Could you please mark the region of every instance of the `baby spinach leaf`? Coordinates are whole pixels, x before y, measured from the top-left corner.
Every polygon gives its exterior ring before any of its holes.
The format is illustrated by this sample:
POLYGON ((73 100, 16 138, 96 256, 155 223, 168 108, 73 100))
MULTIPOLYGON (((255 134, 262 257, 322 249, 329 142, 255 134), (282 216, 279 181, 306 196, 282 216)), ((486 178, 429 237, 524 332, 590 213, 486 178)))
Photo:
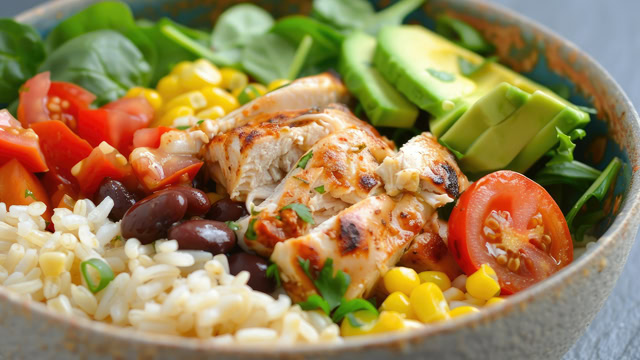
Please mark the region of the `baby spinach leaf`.
POLYGON ((601 173, 602 172, 590 166, 578 161, 573 160, 554 164, 548 164, 535 175, 534 180, 539 184, 544 187, 557 184, 563 184, 583 189, 584 190, 592 183, 596 180, 601 173))
POLYGON ((252 39, 267 32, 274 25, 274 19, 267 11, 253 4, 244 3, 230 7, 222 13, 215 24, 211 38, 211 45, 216 51, 240 48, 250 43, 252 39))
POLYGON ((30 26, 18 23, 11 19, 0 19, 0 103, 9 103, 17 99, 19 87, 27 80, 35 75, 38 67, 45 57, 45 52, 43 43, 38 33, 30 26))
POLYGON ((306 60, 306 64, 309 66, 320 64, 329 59, 337 59, 344 36, 333 28, 314 19, 302 16, 289 16, 278 21, 273 27, 271 31, 285 38, 298 47, 306 36, 310 36, 313 40, 312 46, 306 60))
POLYGON ((39 71, 51 71, 52 80, 72 82, 84 88, 93 93, 98 97, 96 101, 98 105, 113 101, 123 96, 131 87, 140 86, 147 86, 151 77, 151 67, 137 47, 128 39, 119 33, 112 30, 99 30, 76 37, 66 42, 52 53, 41 66, 39 71))
POLYGON ((295 46, 279 35, 272 33, 267 33, 253 38, 244 49, 242 55, 242 65, 247 72, 259 81, 266 84, 278 79, 287 78, 296 50, 295 46))
POLYGON ((375 10, 369 1, 365 0, 314 0, 312 7, 312 16, 328 24, 341 29, 363 29, 371 17, 375 14, 375 10))
POLYGON ((183 32, 176 26, 172 23, 164 22, 166 23, 160 24, 160 29, 162 33, 172 41, 198 57, 204 58, 220 66, 231 66, 235 60, 224 57, 214 52, 206 46, 196 40, 193 39, 183 32))
POLYGON ((494 51, 494 46, 490 43, 474 28, 470 25, 460 20, 452 18, 448 16, 441 16, 436 19, 436 32, 437 32, 451 41, 463 47, 475 52, 482 54, 490 53, 494 51))
POLYGON ((53 51, 68 41, 72 39, 90 32, 98 30, 110 29, 119 32, 133 42, 140 50, 149 64, 153 67, 157 60, 157 56, 156 49, 152 42, 138 29, 130 9, 125 3, 114 1, 103 1, 92 5, 68 18, 63 21, 54 28, 49 34, 46 39, 46 46, 49 51, 53 51))

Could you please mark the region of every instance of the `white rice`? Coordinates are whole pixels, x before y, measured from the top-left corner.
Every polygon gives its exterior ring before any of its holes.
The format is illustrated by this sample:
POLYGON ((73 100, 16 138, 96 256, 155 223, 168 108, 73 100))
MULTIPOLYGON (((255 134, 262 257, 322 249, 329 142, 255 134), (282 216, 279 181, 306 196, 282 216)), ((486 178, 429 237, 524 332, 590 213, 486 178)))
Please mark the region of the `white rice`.
POLYGON ((230 274, 226 255, 213 255, 203 251, 179 250, 177 241, 163 239, 144 246, 136 239, 121 239, 120 225, 109 220, 108 215, 115 203, 107 198, 97 206, 87 199, 76 201, 73 211, 63 208, 55 209, 52 218, 56 233, 45 232, 46 223, 41 216, 46 210, 44 203, 37 202, 26 206, 11 206, 8 211, 4 203, 0 203, 0 284, 28 299, 44 302, 50 310, 70 316, 84 317, 149 332, 197 337, 221 343, 266 344, 285 344, 341 341, 338 326, 327 317, 317 312, 305 312, 297 305, 293 305, 289 297, 281 293, 277 299, 248 287, 249 272, 242 272, 235 276, 230 274), (95 294, 90 291, 80 271, 80 262, 94 258, 107 262, 116 277, 101 291, 95 294), (55 252, 65 257, 60 275, 46 277, 39 261, 41 253, 55 252))

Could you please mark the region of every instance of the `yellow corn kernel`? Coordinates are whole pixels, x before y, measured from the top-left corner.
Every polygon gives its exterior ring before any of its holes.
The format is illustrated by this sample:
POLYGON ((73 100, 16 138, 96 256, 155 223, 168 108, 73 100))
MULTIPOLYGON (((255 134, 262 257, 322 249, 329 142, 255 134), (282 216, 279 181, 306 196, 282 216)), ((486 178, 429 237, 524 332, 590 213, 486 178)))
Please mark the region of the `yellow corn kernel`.
POLYGON ((173 67, 170 73, 172 75, 180 76, 180 75, 190 67, 193 66, 193 62, 189 61, 181 61, 173 67))
POLYGON ((184 90, 181 85, 179 79, 176 75, 167 75, 159 80, 156 88, 159 93, 164 101, 168 101, 181 94, 184 90))
POLYGON ((435 283, 428 282, 420 285, 413 290, 410 296, 410 302, 413 310, 419 320, 424 323, 428 323, 446 319, 448 318, 449 307, 440 288, 435 283))
POLYGON ((368 311, 358 311, 352 314, 361 325, 360 327, 353 326, 348 318, 344 319, 341 324, 341 336, 352 336, 372 334, 401 330, 405 329, 405 321, 404 316, 399 313, 392 311, 382 311, 377 318, 375 313, 368 311))
POLYGON ((386 289, 390 294, 398 290, 408 296, 410 295, 413 289, 420 285, 420 280, 417 273, 413 269, 405 267, 394 267, 384 275, 383 280, 386 289))
POLYGON ((178 75, 182 86, 188 90, 195 90, 210 86, 219 86, 222 80, 220 72, 217 67, 207 60, 203 59, 200 59, 193 62, 192 66, 187 67, 178 75))
POLYGON ((194 116, 194 110, 187 106, 178 106, 170 109, 155 121, 152 125, 152 127, 165 126, 172 126, 175 119, 186 116, 194 116))
POLYGON ((163 108, 165 113, 169 111, 174 108, 183 106, 188 107, 194 110, 198 110, 207 107, 207 101, 202 92, 198 91, 190 91, 174 98, 166 104, 163 108))
POLYGON ((442 291, 448 290, 451 286, 451 282, 449 278, 445 273, 438 271, 424 271, 418 274, 420 279, 421 283, 432 282, 439 286, 442 291))
POLYGON ((232 92, 237 89, 242 89, 248 85, 248 76, 244 73, 236 69, 228 67, 220 69, 221 77, 221 87, 228 90, 232 92))
POLYGON ((162 107, 163 101, 161 96, 156 90, 139 87, 134 87, 129 90, 125 96, 127 98, 132 98, 141 96, 145 98, 153 108, 156 112, 162 107))
POLYGON ((207 101, 207 106, 211 107, 216 105, 222 107, 226 114, 234 110, 240 106, 238 101, 232 94, 221 88, 217 87, 205 87, 200 90, 205 97, 207 101))
POLYGON ((220 106, 216 105, 201 111, 196 114, 196 115, 199 119, 203 119, 214 120, 225 115, 225 113, 224 109, 220 106))
POLYGON ((290 84, 291 81, 287 79, 278 79, 269 83, 267 87, 267 91, 270 92, 277 89, 285 86, 289 84, 290 84))
POLYGON ((470 306, 461 306, 454 309, 449 312, 449 316, 452 318, 466 315, 479 312, 479 311, 476 307, 470 306))
POLYGON ((485 304, 485 306, 488 306, 501 303, 505 301, 505 299, 500 297, 491 297, 485 304))
POLYGON ((405 319, 415 319, 415 314, 414 314, 408 297, 403 292, 397 291, 392 293, 385 299, 380 308, 380 311, 393 311, 405 315, 405 319))
POLYGON ((500 286, 497 280, 497 276, 494 270, 488 264, 483 264, 478 270, 468 277, 466 284, 467 292, 472 296, 479 299, 487 300, 500 294, 500 286))
POLYGON ((39 261, 40 267, 42 271, 45 276, 58 276, 65 270, 66 256, 63 252, 48 252, 42 253, 39 257, 39 261))

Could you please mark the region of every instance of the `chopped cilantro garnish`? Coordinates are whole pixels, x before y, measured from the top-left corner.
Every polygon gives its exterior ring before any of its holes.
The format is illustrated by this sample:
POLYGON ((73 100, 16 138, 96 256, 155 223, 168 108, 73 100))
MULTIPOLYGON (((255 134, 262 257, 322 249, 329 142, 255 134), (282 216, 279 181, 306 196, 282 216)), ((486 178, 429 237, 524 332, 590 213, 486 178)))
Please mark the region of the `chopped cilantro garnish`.
POLYGON ((182 126, 176 126, 175 128, 179 130, 186 130, 192 127, 189 125, 184 125, 182 126))
POLYGON ((231 230, 236 231, 240 229, 240 225, 233 221, 226 221, 225 223, 231 230))
POLYGON ((290 209, 296 212, 296 213, 303 221, 313 225, 314 221, 312 216, 311 211, 306 205, 298 203, 292 203, 282 208, 281 210, 285 210, 290 209))
POLYGON ((37 200, 33 192, 28 189, 25 189, 24 197, 26 197, 24 198, 30 197, 37 201, 37 200))
POLYGON ((197 124, 198 125, 202 124, 202 123, 206 120, 202 119, 198 121, 197 124))
POLYGON ((276 286, 279 287, 281 286, 281 282, 280 277, 279 270, 276 264, 275 263, 271 263, 268 267, 266 271, 266 277, 270 279, 272 279, 276 282, 276 286))
POLYGON ((320 185, 322 186, 319 186, 313 189, 317 192, 324 195, 325 191, 324 185, 320 185))
POLYGON ((282 220, 282 217, 278 215, 277 216, 276 214, 275 219, 280 220, 282 220))
POLYGON ((451 82, 455 80, 455 75, 448 72, 437 70, 432 68, 428 68, 427 71, 430 75, 439 80, 445 82, 451 82))
POLYGON ((298 169, 299 168, 305 169, 308 162, 311 158, 313 155, 313 151, 309 151, 308 153, 301 157, 297 165, 298 169))
POLYGON ((359 153, 367 147, 367 145, 363 143, 363 144, 358 145, 356 150, 353 152, 358 153, 359 153))
POLYGON ((364 299, 358 299, 346 300, 344 297, 350 283, 350 276, 339 269, 334 276, 333 261, 330 257, 326 259, 322 269, 315 276, 311 273, 310 260, 298 257, 298 263, 304 272, 313 283, 319 293, 309 296, 306 301, 299 304, 304 310, 322 309, 327 315, 331 315, 332 320, 337 323, 347 316, 353 326, 361 326, 354 317, 350 316, 354 311, 365 310, 378 314, 376 308, 368 301, 364 299))

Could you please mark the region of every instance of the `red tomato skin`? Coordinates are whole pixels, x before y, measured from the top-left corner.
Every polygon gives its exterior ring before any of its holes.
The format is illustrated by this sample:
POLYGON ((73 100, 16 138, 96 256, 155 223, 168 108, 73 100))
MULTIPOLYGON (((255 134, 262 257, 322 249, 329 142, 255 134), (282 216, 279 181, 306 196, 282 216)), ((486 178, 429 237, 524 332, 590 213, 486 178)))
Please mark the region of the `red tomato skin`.
POLYGON ((44 72, 36 75, 32 78, 26 81, 22 87, 19 94, 18 119, 26 129, 30 124, 47 121, 49 120, 49 114, 45 107, 46 100, 51 83, 50 78, 50 72, 44 72))
POLYGON ((96 99, 95 95, 81 87, 72 83, 52 81, 48 93, 48 97, 58 97, 69 102, 70 106, 65 112, 77 119, 79 110, 88 108, 96 99))
POLYGON ((59 121, 46 121, 32 124, 32 129, 38 134, 40 141, 40 145, 48 164, 49 169, 62 178, 77 186, 77 182, 71 174, 71 168, 90 154, 93 149, 89 143, 74 133, 63 123, 59 121))
POLYGON ((149 128, 143 128, 138 130, 134 133, 133 142, 133 148, 143 147, 152 148, 154 149, 160 147, 161 137, 164 133, 171 131, 176 129, 170 127, 160 126, 161 127, 149 128))
POLYGON ((116 152, 108 154, 104 154, 100 148, 95 148, 87 158, 83 160, 82 166, 79 172, 75 176, 79 183, 82 194, 88 197, 92 197, 99 187, 102 182, 105 178, 110 178, 114 180, 121 181, 130 175, 132 171, 130 164, 122 165, 116 160, 116 152))
POLYGON ((43 172, 48 170, 45 158, 41 150, 38 137, 32 130, 23 129, 21 123, 15 119, 7 110, 0 110, 0 165, 6 163, 10 160, 15 158, 31 172, 43 172))
POLYGON ((39 200, 44 203, 48 208, 42 216, 45 220, 50 221, 52 213, 51 203, 48 195, 41 183, 35 175, 27 170, 17 159, 12 159, 0 168, 0 202, 4 202, 8 208, 12 205, 28 205, 39 200), (27 189, 32 195, 27 196, 27 189))
MULTIPOLYGON (((460 266, 467 275, 474 273, 483 263, 488 263, 497 273, 502 290, 502 294, 508 295, 519 291, 547 277, 570 263, 573 258, 573 248, 570 233, 563 215, 555 202, 541 186, 521 174, 510 171, 498 171, 484 177, 471 185, 460 197, 450 216, 448 224, 449 234, 448 242, 450 251, 460 266), (487 260, 488 253, 482 253, 477 249, 486 248, 485 243, 475 244, 478 238, 482 239, 481 235, 474 236, 478 228, 473 228, 469 226, 479 219, 485 219, 494 206, 501 208, 509 208, 512 213, 517 214, 523 208, 528 209, 536 207, 546 220, 550 218, 554 221, 545 221, 545 228, 551 228, 553 241, 550 256, 544 255, 527 241, 520 246, 530 258, 537 259, 530 279, 519 278, 498 264, 493 259, 487 260), (497 195, 489 199, 482 197, 482 189, 494 189, 497 195), (530 199, 538 201, 526 203, 522 199, 530 199), (556 265, 552 270, 549 266, 550 262, 556 265), (514 185, 518 191, 514 196, 514 185), (482 214, 477 213, 481 208, 482 214)), ((530 218, 515 215, 514 223, 518 229, 522 229, 524 221, 525 229, 530 218)))

